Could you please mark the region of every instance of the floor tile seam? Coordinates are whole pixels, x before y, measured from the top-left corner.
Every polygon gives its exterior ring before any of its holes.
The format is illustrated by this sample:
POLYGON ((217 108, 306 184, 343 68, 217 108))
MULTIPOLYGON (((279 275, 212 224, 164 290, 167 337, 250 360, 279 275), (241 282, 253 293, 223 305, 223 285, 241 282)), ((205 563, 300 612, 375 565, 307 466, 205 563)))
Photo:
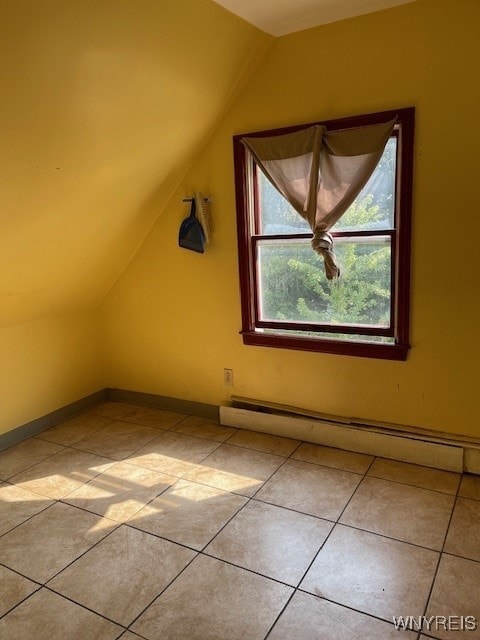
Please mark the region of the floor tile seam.
POLYGON ((144 529, 137 525, 133 523, 127 522, 122 523, 122 526, 127 527, 133 529, 138 532, 146 534, 168 543, 181 547, 198 555, 201 553, 201 549, 194 547, 182 542, 173 539, 161 534, 144 529))
MULTIPOLYGON (((104 536, 103 536, 79 555, 69 562, 63 567, 53 575, 49 577, 43 582, 41 583, 44 587, 61 573, 72 565, 78 560, 108 537, 122 525, 122 524, 112 521, 116 525, 104 536)), ((71 505, 66 505, 75 509, 79 508, 71 505)), ((98 517, 102 517, 97 514, 91 514, 98 517)), ((84 510, 78 509, 84 511, 84 510)))
MULTIPOLYGON (((219 421, 201 416, 197 416, 192 414, 188 414, 177 423, 168 428, 168 431, 177 432, 173 430, 184 422, 189 418, 202 418, 209 421, 213 423, 215 427, 222 428, 232 429, 233 431, 225 440, 221 441, 221 445, 227 442, 227 440, 241 430, 240 428, 227 426, 228 425, 222 425, 219 421)), ((212 439, 207 437, 195 435, 191 437, 196 437, 204 439, 212 439)), ((192 435, 184 432, 178 431, 178 433, 182 433, 184 435, 192 435)))
POLYGON ((128 625, 127 629, 133 633, 138 633, 130 628, 139 620, 139 619, 165 592, 185 571, 200 554, 199 552, 195 550, 195 554, 192 558, 178 574, 174 577, 168 583, 140 612, 128 625))
MULTIPOLYGON (((39 489, 36 488, 24 487, 22 482, 17 483, 9 482, 10 486, 15 486, 24 489, 42 497, 52 500, 59 501, 69 496, 73 492, 77 490, 80 487, 90 483, 101 475, 107 472, 108 469, 104 470, 101 470, 97 472, 91 477, 83 482, 77 487, 73 489, 66 494, 62 496, 57 498, 49 496, 44 493, 42 494, 39 489)), ((109 463, 112 462, 116 463, 121 462, 126 462, 123 460, 113 460, 104 456, 98 456, 100 457, 104 457, 109 463)), ((90 453, 82 450, 72 449, 70 450, 83 453, 90 453)), ((64 475, 60 473, 56 473, 52 475, 60 475, 63 477, 68 478, 68 475, 64 475)), ((32 480, 27 480, 23 482, 32 482, 32 480)), ((16 476, 14 476, 9 480, 13 480, 16 476)), ((65 448, 70 449, 70 446, 65 448)), ((70 470, 67 474, 72 472, 70 470)), ((57 453, 63 453, 62 451, 57 453)), ((134 464, 129 466, 135 466, 134 464)), ((20 472, 18 475, 24 472, 20 472)), ((98 455, 96 454, 90 454, 93 455, 98 455)))
MULTIPOLYGON (((295 513, 306 516, 311 517, 323 522, 327 522, 333 525, 340 525, 354 530, 361 531, 387 539, 437 553, 442 553, 439 549, 422 545, 367 529, 340 521, 341 515, 335 520, 302 511, 263 500, 254 496, 246 496, 234 492, 218 489, 226 494, 233 495, 248 499, 246 503, 240 507, 238 511, 230 518, 207 544, 204 548, 210 544, 236 515, 241 511, 252 501, 264 504, 295 513)), ((29 517, 2 534, 0 534, 0 538, 56 504, 59 503, 78 509, 99 517, 104 517, 114 522, 119 526, 124 525, 129 525, 136 529, 141 530, 147 533, 152 533, 129 523, 130 518, 124 521, 115 520, 107 515, 98 513, 84 506, 73 504, 67 500, 76 489, 61 498, 57 499, 47 497, 52 503, 29 517)), ((176 482, 171 485, 167 486, 161 491, 146 502, 130 517, 134 517, 136 514, 170 489, 179 481, 185 479, 178 476, 176 482)), ((480 562, 472 558, 455 553, 447 553, 449 555, 476 562, 480 562)), ((216 488, 209 485, 194 481, 185 480, 186 482, 190 482, 211 488, 216 488)), ((84 486, 94 481, 96 477, 80 486, 84 486)), ((168 538, 163 538, 178 544, 182 544, 168 538)), ((186 545, 181 545, 193 550, 195 549, 186 545)), ((42 494, 36 493, 42 497, 46 497, 42 494)), ((343 510, 348 506, 348 501, 343 510)))
MULTIPOLYGON (((84 506, 79 505, 68 502, 68 499, 71 494, 57 500, 58 503, 81 510, 95 516, 99 518, 104 518, 113 522, 119 525, 126 524, 126 521, 120 520, 122 521, 116 520, 110 516, 98 513, 84 506)), ((153 498, 146 504, 149 504, 154 499, 159 496, 170 487, 166 487, 162 492, 153 498)), ((130 518, 138 513, 143 507, 142 505, 130 518)))
POLYGON ((196 434, 194 435, 190 433, 186 433, 179 431, 171 431, 171 433, 199 439, 201 440, 205 440, 218 443, 219 445, 230 444, 224 439, 225 440, 220 440, 214 437, 200 435, 196 434))
POLYGON ((186 433, 181 431, 173 430, 173 428, 166 431, 169 433, 185 436, 202 440, 206 440, 212 442, 218 443, 220 445, 227 444, 226 440, 220 440, 213 437, 196 434, 186 433))
POLYGON ((441 495, 446 495, 455 498, 456 496, 456 491, 452 493, 452 492, 441 491, 437 489, 428 488, 418 485, 407 482, 401 482, 403 481, 372 475, 373 474, 367 475, 366 473, 366 477, 393 483, 394 484, 398 484, 403 486, 407 486, 413 488, 420 489, 424 491, 428 491, 433 493, 437 493, 441 495))
POLYGON ((288 606, 297 593, 302 593, 311 596, 320 600, 324 600, 332 603, 349 610, 388 624, 393 625, 393 622, 366 612, 347 605, 341 602, 320 596, 316 594, 301 588, 301 585, 306 576, 329 537, 335 527, 332 527, 331 531, 325 539, 321 547, 313 559, 308 566, 305 572, 285 605, 280 613, 279 613, 264 639, 267 640, 273 630, 288 606))
MULTIPOLYGON (((361 477, 362 479, 366 476, 366 472, 362 473, 354 471, 347 470, 342 468, 330 466, 328 465, 316 462, 311 462, 290 457, 285 458, 285 462, 300 462, 303 464, 310 465, 314 467, 319 467, 323 469, 326 469, 334 471, 339 471, 348 474, 361 477)), ((235 444, 230 446, 236 446, 235 444)), ((280 455, 276 457, 281 457, 280 455)))
MULTIPOLYGON (((197 485, 222 492, 222 497, 229 495, 240 497, 248 500, 252 499, 248 496, 223 489, 197 481, 186 479, 185 476, 176 476, 173 474, 169 474, 176 478, 175 482, 167 487, 147 502, 136 512, 130 517, 132 517, 144 508, 150 504, 156 499, 174 487, 178 483, 182 481, 191 485, 197 485)), ((243 508, 244 504, 241 508, 243 508)))
POLYGON ((338 523, 334 523, 318 550, 314 555, 303 574, 301 578, 296 587, 296 590, 300 589, 300 586, 304 580, 317 558, 329 539, 336 527, 338 523))
POLYGON ((36 583, 36 588, 30 593, 26 596, 22 598, 13 606, 4 613, 0 615, 0 620, 1 620, 7 616, 18 607, 36 593, 43 588, 43 585, 36 583))
MULTIPOLYGON (((235 429, 235 432, 229 435, 227 439, 224 443, 227 444, 231 444, 229 441, 233 436, 240 432, 245 432, 257 434, 268 435, 274 435, 272 434, 268 434, 264 432, 258 432, 250 429, 246 429, 241 427, 229 427, 229 425, 219 425, 221 426, 235 429)), ((282 436, 278 436, 276 437, 280 437, 282 436)))
POLYGON ((325 597, 326 596, 320 596, 305 589, 300 587, 296 588, 299 593, 309 595, 314 597, 319 600, 323 600, 332 604, 338 605, 355 613, 358 613, 384 623, 388 624, 393 627, 395 627, 395 624, 392 619, 388 619, 365 611, 334 599, 325 597))
POLYGON ((282 462, 260 485, 254 492, 251 496, 248 497, 252 498, 256 498, 255 497, 258 493, 277 473, 284 465, 288 462, 289 458, 284 458, 282 462))
MULTIPOLYGON (((223 558, 221 558, 205 551, 206 547, 213 541, 217 534, 205 545, 200 549, 188 545, 177 541, 164 535, 157 533, 147 531, 132 523, 126 522, 119 525, 106 536, 96 543, 90 548, 92 549, 109 536, 121 526, 128 527, 137 531, 183 548, 194 553, 194 558, 200 555, 211 558, 259 576, 293 589, 297 588, 294 585, 246 567, 223 558)), ((248 503, 247 503, 238 510, 222 528, 223 529, 248 503)), ((67 565, 65 569, 75 562, 91 550, 89 548, 87 551, 67 565)), ((64 568, 46 582, 45 586, 59 574, 64 570, 64 568)))
MULTIPOLYGON (((303 460, 297 458, 293 458, 294 454, 302 444, 307 443, 304 441, 300 441, 295 450, 291 452, 288 456, 284 456, 280 454, 275 454, 259 450, 252 447, 247 447, 243 445, 233 444, 235 443, 229 443, 230 438, 232 438, 236 433, 231 434, 227 440, 219 442, 210 438, 199 438, 201 439, 208 440, 214 442, 218 445, 213 451, 209 453, 203 458, 198 462, 192 464, 200 464, 210 455, 215 451, 223 444, 229 444, 238 448, 243 449, 254 451, 259 453, 263 453, 288 460, 294 460, 308 464, 311 464, 319 467, 341 471, 348 473, 351 473, 355 475, 362 475, 363 477, 370 477, 406 486, 410 486, 415 488, 422 489, 426 491, 430 491, 444 495, 449 495, 453 497, 455 494, 448 493, 443 491, 439 491, 434 489, 430 489, 409 483, 399 481, 381 477, 371 475, 369 476, 368 473, 375 460, 379 457, 373 455, 373 458, 365 472, 361 473, 356 471, 353 471, 342 468, 311 461, 303 460)), ((116 462, 124 462, 133 466, 139 466, 128 462, 129 458, 125 458, 121 460, 116 459, 105 455, 91 452, 74 445, 77 445, 82 442, 85 438, 80 440, 76 443, 72 443, 69 445, 61 445, 57 443, 53 443, 68 449, 71 449, 77 451, 79 450, 87 453, 91 453, 91 455, 96 455, 100 457, 104 457, 110 460, 114 460, 116 462)), ((168 429, 158 429, 164 432, 169 432, 174 426, 191 416, 186 416, 185 418, 168 429)), ((128 455, 133 455, 139 451, 142 448, 149 445, 151 443, 146 443, 128 455)), ((192 436, 189 434, 180 434, 189 437, 195 438, 199 436, 192 436)), ((94 432, 96 433, 111 425, 106 425, 106 427, 102 427, 98 431, 94 432)), ((247 430, 252 433, 256 433, 255 431, 247 430)), ((51 455, 55 455, 62 452, 57 452, 51 455)), ((359 452, 355 452, 347 451, 354 454, 359 452)), ((156 439, 154 437, 150 442, 156 439)), ((368 454, 360 454, 363 455, 370 455, 368 454)), ((266 483, 270 478, 264 482, 266 483)), ((14 475, 9 478, 15 477, 14 475)), ((39 462, 34 464, 40 464, 39 462)), ((457 489, 458 492, 458 486, 457 489)))
MULTIPOLYGON (((212 555, 206 553, 206 549, 220 534, 235 517, 248 506, 251 502, 255 502, 272 506, 302 515, 313 517, 323 522, 327 522, 333 525, 331 531, 335 523, 335 522, 327 519, 315 516, 291 509, 263 501, 255 498, 256 493, 270 480, 286 461, 278 468, 278 469, 271 474, 270 478, 264 482, 253 496, 248 497, 247 501, 221 528, 203 548, 200 552, 206 555, 212 555)), ((235 563, 231 563, 236 567, 235 563)), ((211 557, 217 557, 216 555, 211 557)), ((216 558, 222 560, 224 559, 218 558, 216 558)), ((263 577, 269 577, 268 575, 263 577)))
POLYGON ((160 432, 165 432, 169 431, 180 423, 176 423, 168 427, 154 426, 151 424, 147 425, 132 419, 128 419, 128 415, 127 417, 116 419, 116 421, 123 422, 137 426, 157 430, 160 432))
MULTIPOLYGON (((80 414, 94 415, 99 417, 106 418, 114 420, 120 420, 123 418, 119 417, 112 417, 111 415, 107 415, 103 413, 99 413, 95 412, 95 407, 91 407, 80 412, 80 414)), ((141 407, 146 407, 146 405, 141 404, 143 405, 133 405, 140 408, 141 407)), ((108 401, 107 399, 107 402, 118 402, 116 401, 108 401)))
POLYGON ((454 501, 452 506, 449 520, 446 529, 442 546, 439 555, 433 577, 428 594, 426 601, 425 607, 423 612, 423 616, 426 616, 430 603, 436 581, 441 561, 444 554, 445 545, 447 540, 458 499, 459 489, 460 491, 461 482, 459 482, 457 488, 454 501))
POLYGON ((206 548, 214 541, 227 526, 230 522, 252 502, 253 498, 249 497, 243 496, 247 500, 228 520, 220 529, 203 547, 199 553, 205 553, 206 548))
MULTIPOLYGON (((335 522, 317 552, 314 556, 311 561, 308 565, 296 587, 294 592, 291 597, 291 599, 300 587, 311 568, 332 534, 337 526, 339 518, 340 518, 351 500, 353 496, 356 492, 363 479, 362 478, 355 489, 335 522)), ((279 619, 281 614, 276 618, 276 620, 267 634, 266 639, 270 633, 279 619)), ((373 464, 375 457, 371 462, 370 466, 373 464)), ((368 470, 364 473, 366 474, 368 470)))
MULTIPOLYGON (((232 520, 252 502, 255 502, 265 504, 296 513, 312 517, 323 522, 327 522, 333 526, 336 522, 329 520, 301 512, 264 502, 251 497, 246 496, 223 490, 226 495, 234 495, 246 499, 246 501, 225 523, 203 547, 199 549, 177 541, 164 535, 142 529, 140 525, 133 524, 129 519, 120 524, 131 527, 135 529, 149 534, 172 543, 177 544, 190 550, 213 557, 217 557, 210 554, 205 553, 206 549, 228 525, 232 520)), ((202 485, 212 489, 210 485, 202 485)), ((154 498, 146 504, 150 504, 155 498, 154 498)), ((167 492, 170 487, 169 487, 164 490, 167 492)), ((134 513, 131 517, 132 519, 135 515, 134 513)), ((192 483, 195 484, 202 484, 200 483, 192 483)), ((221 560, 220 558, 216 558, 221 560)))
POLYGON ((260 503, 265 504, 289 511, 297 514, 302 515, 308 516, 319 520, 333 524, 337 524, 337 520, 332 519, 321 516, 297 509, 283 505, 277 504, 261 498, 255 496, 250 499, 260 503))
MULTIPOLYGON (((471 500, 475 502, 480 502, 480 496, 479 498, 475 498, 466 496, 459 494, 458 497, 460 499, 467 500, 471 500)), ((480 479, 480 476, 479 477, 480 479)))
POLYGON ((287 600, 276 617, 265 635, 263 640, 267 640, 270 635, 278 622, 294 597, 297 592, 297 588, 295 588, 292 593, 291 593, 287 599, 287 600))
MULTIPOLYGON (((64 451, 56 451, 55 453, 49 454, 41 460, 30 465, 29 465, 20 471, 5 478, 0 477, 0 481, 8 482, 16 476, 23 472, 28 470, 56 455, 64 451)), ((62 445, 56 445, 64 449, 69 448, 62 445)), ((33 435, 31 437, 21 442, 24 442, 33 438, 33 435)), ((8 452, 8 449, 3 450, 8 452)), ((49 443, 52 444, 57 444, 55 443, 49 443)), ((45 440, 41 442, 46 442, 45 440)), ((17 443, 18 445, 22 443, 17 443)), ((11 446, 16 446, 15 444, 11 446)))
POLYGON ((250 429, 244 429, 232 427, 232 428, 237 429, 222 443, 245 449, 276 456, 289 459, 301 445, 304 441, 299 441, 296 439, 283 436, 277 436, 273 434, 262 432, 255 431, 250 429), (264 435, 283 439, 294 440, 298 443, 290 454, 286 455, 258 449, 252 446, 248 446, 243 444, 238 444, 230 442, 231 438, 238 434, 239 431, 249 432, 247 433, 264 435))
MULTIPOLYGON (((73 416, 63 421, 36 434, 32 437, 61 446, 70 447, 73 443, 65 444, 46 438, 45 436, 49 430, 62 426, 66 422, 74 418, 84 415, 89 415, 87 414, 80 413, 73 416)), ((116 420, 108 418, 104 418, 110 420, 110 424, 103 425, 97 428, 88 435, 83 438, 80 438, 76 443, 86 438, 111 425, 116 420)))
MULTIPOLYGON (((464 556, 444 550, 441 555, 450 556, 475 563, 479 565, 480 565, 480 559, 478 560, 472 558, 467 556, 464 556)), ((479 625, 480 623, 480 617, 479 619, 479 625)))
MULTIPOLYGON (((189 483, 196 484, 213 489, 226 493, 250 499, 252 496, 247 495, 240 493, 237 491, 230 490, 219 487, 201 480, 188 478, 190 471, 182 476, 178 476, 178 480, 183 480, 189 483)), ((262 484, 259 488, 261 488, 262 484)))
POLYGON ((1 567, 5 568, 14 573, 34 583, 40 587, 44 586, 42 582, 39 581, 24 574, 17 569, 15 569, 0 561, 0 567, 1 567))
POLYGON ((103 453, 100 454, 84 448, 80 446, 83 441, 88 438, 85 438, 71 445, 70 448, 75 449, 73 450, 81 451, 102 457, 118 462, 126 460, 130 456, 136 454, 140 449, 148 445, 159 436, 154 436, 147 442, 140 445, 132 451, 124 458, 118 459, 103 453))
MULTIPOLYGON (((227 442, 229 440, 218 443, 220 445, 218 446, 227 445, 243 451, 251 451, 265 455, 270 456, 277 458, 281 458, 284 461, 288 460, 289 458, 280 454, 276 454, 245 446, 233 443, 227 442)), ((218 447, 210 453, 214 453, 219 447, 218 447)), ((236 434, 232 434, 232 436, 236 434)), ((214 442, 213 440, 210 441, 214 442)))
MULTIPOLYGON (((198 462, 183 461, 196 466, 201 464, 220 447, 220 446, 225 443, 212 440, 208 440, 217 445, 214 449, 201 458, 198 462)), ((150 445, 155 438, 148 443, 144 444, 133 452, 126 458, 120 461, 127 462, 130 458, 130 456, 133 456, 138 453, 141 449, 150 445)), ((178 434, 190 438, 195 438, 195 436, 190 436, 186 434, 178 434)), ((173 473, 167 473, 158 471, 161 473, 165 473, 165 475, 177 476, 173 473)), ((188 471, 177 477, 182 477, 191 471, 188 471)), ((137 467, 141 466, 137 463, 137 464, 129 463, 137 467)), ((196 438, 202 440, 207 440, 209 439, 203 438, 196 438)), ((161 451, 157 452, 161 455, 163 455, 161 451)), ((177 460, 182 460, 179 458, 174 458, 177 460)), ((147 467, 139 467, 142 468, 149 468, 147 467)), ((167 434, 167 431, 163 432, 167 434)))
MULTIPOLYGON (((233 442, 229 442, 230 437, 232 437, 236 434, 232 434, 227 441, 224 441, 220 444, 226 444, 243 450, 252 451, 263 454, 281 458, 288 459, 290 457, 283 454, 277 453, 272 453, 271 451, 267 451, 250 446, 250 447, 245 445, 233 442)), ((252 432, 255 433, 257 432, 252 432)))
MULTIPOLYGON (((140 471, 149 471, 153 473, 156 473, 161 476, 171 477, 175 478, 175 482, 163 489, 150 500, 148 501, 148 505, 154 498, 158 497, 176 483, 177 481, 183 478, 171 473, 169 474, 133 464, 126 460, 119 460, 114 464, 124 464, 140 471)), ((101 476, 108 473, 109 469, 116 465, 111 465, 109 468, 97 474, 79 486, 73 489, 65 495, 57 499, 59 501, 64 501, 79 489, 94 482, 96 480, 101 476)), ((137 487, 140 488, 144 485, 138 484, 137 487)))
POLYGON ((357 492, 359 488, 362 484, 367 476, 368 470, 370 469, 374 462, 376 458, 374 457, 371 462, 368 468, 361 478, 354 490, 336 519, 336 526, 339 522, 344 513, 357 492))
MULTIPOLYGON (((121 640, 123 636, 124 633, 129 633, 137 637, 141 640, 152 640, 147 638, 147 637, 140 634, 139 631, 135 631, 135 632, 128 628, 124 631, 123 631, 121 636, 120 636, 115 640, 121 640)), ((161 639, 164 640, 169 640, 167 639, 161 639)), ((188 639, 191 640, 195 640, 193 639, 188 639)))
POLYGON ((480 500, 472 499, 474 498, 469 498, 459 495, 456 498, 456 507, 458 503, 458 501, 471 502, 476 504, 480 503, 480 500))
POLYGON ((221 558, 211 553, 206 553, 208 552, 204 551, 199 552, 199 555, 224 563, 228 565, 257 576, 276 583, 289 588, 290 589, 295 590, 296 586, 283 580, 278 579, 242 565, 226 559, 225 558, 221 558))
MULTIPOLYGON (((63 447, 64 450, 70 450, 75 452, 79 452, 85 453, 101 458, 106 458, 107 460, 111 460, 111 458, 103 454, 94 453, 77 447, 77 442, 76 443, 72 443, 65 445, 66 444, 57 445, 63 447)), ((60 451, 48 457, 52 457, 64 452, 60 451)), ((77 441, 81 442, 87 438, 82 438, 84 439, 77 441)), ((52 444, 57 444, 56 442, 52 444)), ((41 463, 36 463, 39 464, 41 463)))
POLYGON ((175 424, 168 428, 168 430, 170 430, 184 422, 190 417, 192 417, 192 414, 184 414, 182 418, 177 422, 175 424))
MULTIPOLYGON (((125 524, 127 521, 120 521, 116 520, 110 516, 103 514, 98 513, 86 507, 78 505, 68 501, 69 498, 72 499, 72 494, 81 487, 77 487, 73 491, 59 499, 56 501, 63 504, 77 508, 97 516, 107 518, 105 519, 111 520, 120 524, 125 524)), ((131 514, 128 519, 136 515, 140 511, 147 506, 154 500, 161 496, 178 482, 181 478, 174 476, 176 479, 174 483, 165 487, 161 491, 139 507, 138 510, 131 514)), ((91 481, 90 481, 80 486, 82 487, 89 485, 91 481)), ((97 478, 93 478, 92 481, 94 480, 97 478)))
POLYGON ((391 535, 383 534, 379 532, 353 525, 348 523, 342 522, 339 519, 335 524, 357 531, 359 531, 373 535, 386 539, 397 542, 428 551, 434 552, 438 554, 441 554, 441 549, 437 548, 430 547, 395 537, 391 535))
MULTIPOLYGON (((0 534, 0 539, 4 536, 13 531, 33 518, 47 510, 49 508, 54 506, 59 500, 54 499, 50 498, 49 500, 53 503, 48 505, 47 505, 39 511, 31 515, 24 520, 3 533, 0 534)), ((35 495, 39 495, 41 494, 37 494, 35 495)), ((44 497, 46 496, 41 496, 44 497)))
MULTIPOLYGON (((254 494, 250 495, 246 495, 236 491, 225 489, 201 480, 186 477, 192 472, 196 470, 194 469, 186 472, 181 476, 177 476, 179 480, 183 480, 190 483, 200 485, 221 491, 227 493, 250 499, 252 499, 260 490, 287 461, 286 457, 277 469, 276 469, 264 480, 259 480, 260 486, 256 489, 254 494)), ((208 455, 198 463, 191 463, 197 466, 201 466, 202 464, 211 454, 208 455)), ((212 470, 224 473, 226 472, 221 469, 216 469, 212 468, 212 470)), ((175 474, 171 473, 169 475, 175 476, 175 474)), ((215 453, 216 449, 211 453, 215 453)))
POLYGON ((294 459, 293 456, 298 450, 305 442, 306 441, 300 440, 299 439, 298 444, 293 451, 289 454, 288 459, 294 459))
POLYGON ((52 593, 63 598, 76 605, 102 618, 107 621, 112 623, 118 626, 122 627, 122 634, 127 630, 127 626, 125 624, 118 622, 102 613, 76 600, 72 597, 54 589, 54 588, 46 584, 42 586, 52 593))
POLYGON ((301 441, 299 446, 292 453, 289 457, 293 460, 301 462, 305 462, 310 464, 314 464, 325 467, 359 475, 365 476, 371 467, 376 458, 377 457, 373 455, 351 450, 341 449, 327 445, 323 445, 310 442, 306 441, 301 441), (337 466, 323 464, 320 462, 314 462, 307 460, 293 457, 297 450, 302 444, 306 444, 334 449, 339 452, 356 454, 372 458, 366 467, 365 471, 354 471, 337 466))

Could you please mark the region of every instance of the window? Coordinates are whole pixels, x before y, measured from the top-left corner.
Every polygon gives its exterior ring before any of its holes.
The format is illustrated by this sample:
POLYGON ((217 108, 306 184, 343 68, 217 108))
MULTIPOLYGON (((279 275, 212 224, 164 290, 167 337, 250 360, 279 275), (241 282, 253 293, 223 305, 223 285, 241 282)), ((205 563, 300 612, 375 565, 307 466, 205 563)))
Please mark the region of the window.
POLYGON ((242 307, 242 333, 245 344, 400 360, 405 360, 408 352, 410 243, 414 108, 398 110, 319 123, 330 132, 383 123, 396 117, 396 124, 375 170, 353 203, 330 231, 334 241, 334 249, 340 269, 340 278, 327 281, 322 258, 311 249, 312 232, 309 225, 267 179, 242 141, 244 137, 260 138, 299 131, 312 125, 304 125, 235 136, 234 141, 239 261, 242 307))

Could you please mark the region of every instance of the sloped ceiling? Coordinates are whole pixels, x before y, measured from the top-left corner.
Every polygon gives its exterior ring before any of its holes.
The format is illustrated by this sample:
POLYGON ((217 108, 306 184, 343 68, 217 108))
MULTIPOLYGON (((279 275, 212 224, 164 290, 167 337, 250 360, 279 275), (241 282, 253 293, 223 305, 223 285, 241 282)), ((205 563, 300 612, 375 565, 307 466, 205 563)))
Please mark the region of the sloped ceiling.
POLYGON ((95 305, 100 302, 130 260, 194 156, 242 82, 271 43, 272 39, 209 0, 3 0, 0 7, 0 326, 95 305))
POLYGON ((298 31, 364 14, 382 10, 394 6, 411 2, 416 0, 214 0, 220 5, 266 32, 276 36, 284 35, 298 31))

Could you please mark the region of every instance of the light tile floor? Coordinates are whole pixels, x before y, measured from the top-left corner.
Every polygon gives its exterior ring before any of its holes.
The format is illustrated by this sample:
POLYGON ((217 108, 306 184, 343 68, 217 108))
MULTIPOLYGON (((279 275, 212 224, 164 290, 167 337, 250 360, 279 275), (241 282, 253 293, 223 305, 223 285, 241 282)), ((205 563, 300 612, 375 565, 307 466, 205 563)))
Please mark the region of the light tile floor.
POLYGON ((207 419, 124 403, 107 402, 0 453, 0 640, 266 640, 480 640, 480 629, 472 629, 474 618, 480 628, 480 477, 465 476, 253 432, 223 427, 207 419), (393 617, 409 616, 409 630, 396 630, 393 617), (427 616, 421 631, 417 625, 420 616, 427 616))

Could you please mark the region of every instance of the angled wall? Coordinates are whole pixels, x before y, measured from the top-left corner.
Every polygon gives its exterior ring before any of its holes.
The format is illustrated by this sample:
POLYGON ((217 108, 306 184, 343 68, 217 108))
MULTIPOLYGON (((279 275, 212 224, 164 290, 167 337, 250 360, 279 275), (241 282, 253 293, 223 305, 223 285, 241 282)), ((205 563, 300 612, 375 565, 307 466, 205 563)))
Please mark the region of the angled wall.
POLYGON ((0 3, 0 278, 0 429, 9 429, 97 389, 102 383, 98 377, 95 309, 125 268, 219 118, 273 39, 208 0, 5 0, 0 3))
POLYGON ((480 100, 478 83, 480 4, 474 0, 421 0, 407 5, 302 32, 278 39, 183 181, 132 262, 102 305, 102 324, 108 385, 206 402, 223 403, 233 393, 334 414, 417 426, 479 436, 478 376, 478 241, 477 152, 480 142, 477 120, 480 100), (241 339, 232 150, 232 134, 408 106, 417 107, 412 275, 412 350, 406 363, 244 346, 241 339), (187 210, 180 200, 196 188, 213 195, 214 238, 203 256, 177 248, 178 227, 187 210), (234 389, 223 385, 223 367, 234 369, 234 389))

